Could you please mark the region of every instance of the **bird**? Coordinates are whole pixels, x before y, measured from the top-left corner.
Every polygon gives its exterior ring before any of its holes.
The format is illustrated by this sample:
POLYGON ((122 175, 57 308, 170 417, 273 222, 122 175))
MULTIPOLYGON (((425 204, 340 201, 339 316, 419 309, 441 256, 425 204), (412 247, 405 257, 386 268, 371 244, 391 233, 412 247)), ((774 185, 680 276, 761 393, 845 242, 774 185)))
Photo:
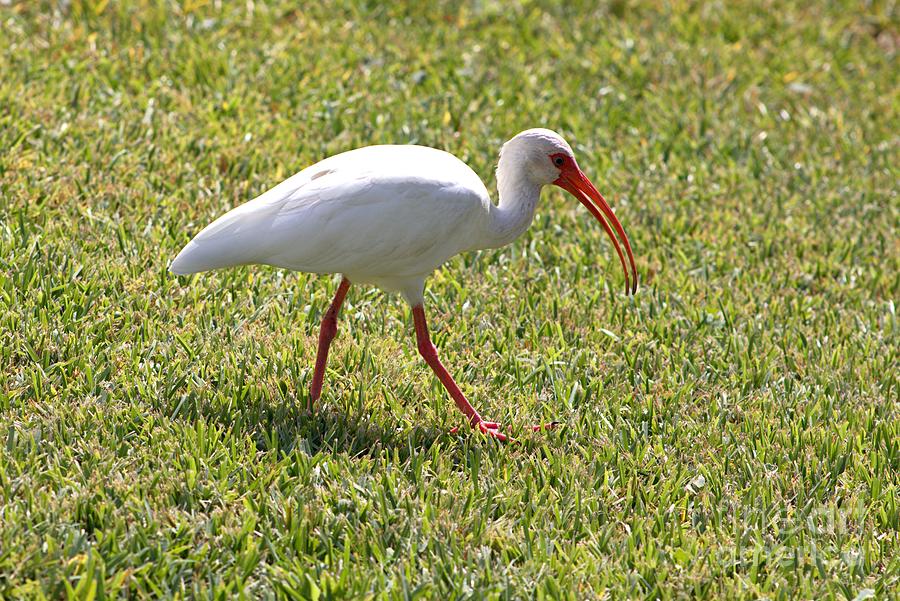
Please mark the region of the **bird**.
MULTIPOLYGON (((342 276, 337 291, 321 322, 315 363, 306 408, 311 411, 321 395, 330 346, 338 331, 338 315, 352 283, 401 294, 411 307, 418 350, 473 429, 501 441, 513 440, 497 422, 486 420, 470 403, 440 359, 436 346, 432 343, 423 306, 426 278, 451 257, 463 252, 507 246, 527 230, 531 224, 544 186, 555 185, 572 194, 599 222, 615 248, 625 276, 626 294, 637 291, 637 269, 630 241, 611 207, 578 165, 573 150, 560 134, 538 127, 520 132, 502 145, 496 171, 498 202, 494 204, 482 180, 465 162, 443 150, 417 145, 369 145, 331 156, 304 169, 255 198, 225 213, 197 233, 170 263, 170 272, 182 275, 249 264, 262 264, 295 271, 342 276)), ((557 422, 552 422, 531 429, 552 428, 557 422)))

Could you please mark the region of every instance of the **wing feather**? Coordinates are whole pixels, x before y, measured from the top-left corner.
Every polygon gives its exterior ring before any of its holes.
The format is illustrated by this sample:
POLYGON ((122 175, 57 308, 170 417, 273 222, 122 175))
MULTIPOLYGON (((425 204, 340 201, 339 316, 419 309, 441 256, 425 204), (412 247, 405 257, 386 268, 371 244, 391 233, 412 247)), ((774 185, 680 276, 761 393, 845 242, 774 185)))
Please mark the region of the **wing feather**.
POLYGON ((172 272, 184 274, 250 263, 268 264, 295 270, 322 273, 359 273, 394 277, 426 273, 468 246, 473 218, 485 210, 489 199, 481 181, 461 161, 444 152, 412 146, 390 147, 370 147, 332 157, 298 173, 257 198, 226 213, 205 228, 182 250, 171 265, 172 272), (429 169, 410 169, 410 162, 427 162, 429 169), (423 272, 423 257, 433 257, 430 263, 423 272))

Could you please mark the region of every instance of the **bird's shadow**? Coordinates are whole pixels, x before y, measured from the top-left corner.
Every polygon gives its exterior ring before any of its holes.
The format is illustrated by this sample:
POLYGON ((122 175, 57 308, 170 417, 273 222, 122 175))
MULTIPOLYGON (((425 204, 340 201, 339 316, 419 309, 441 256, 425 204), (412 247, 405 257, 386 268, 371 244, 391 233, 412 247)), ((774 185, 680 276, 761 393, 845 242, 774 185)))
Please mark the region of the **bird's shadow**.
POLYGON ((298 450, 306 454, 337 453, 355 456, 375 456, 387 451, 401 459, 428 450, 439 440, 449 441, 455 438, 446 431, 436 428, 419 428, 407 429, 390 425, 390 417, 380 416, 376 418, 367 412, 333 405, 329 403, 317 407, 311 412, 306 409, 306 399, 288 396, 281 399, 259 400, 236 415, 227 416, 213 408, 199 411, 205 418, 218 421, 222 426, 237 434, 251 436, 260 451, 289 454, 298 450))
POLYGON ((371 419, 370 415, 343 411, 339 408, 326 406, 310 414, 304 409, 292 410, 293 417, 277 426, 278 441, 274 441, 280 451, 285 452, 298 447, 306 453, 333 452, 345 453, 354 456, 374 455, 386 450, 397 453, 401 459, 408 455, 430 448, 440 438, 446 438, 447 434, 433 428, 428 429, 418 428, 405 431, 398 427, 390 427, 371 419))

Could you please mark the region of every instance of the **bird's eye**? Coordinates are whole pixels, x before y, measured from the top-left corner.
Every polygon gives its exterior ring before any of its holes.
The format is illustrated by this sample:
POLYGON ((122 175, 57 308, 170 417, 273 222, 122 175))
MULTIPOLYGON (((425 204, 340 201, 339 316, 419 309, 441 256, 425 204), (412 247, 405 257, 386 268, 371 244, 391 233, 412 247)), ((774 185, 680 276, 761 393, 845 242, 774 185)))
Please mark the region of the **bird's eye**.
POLYGON ((554 164, 559 167, 561 167, 564 163, 564 158, 560 156, 558 156, 553 159, 554 164))

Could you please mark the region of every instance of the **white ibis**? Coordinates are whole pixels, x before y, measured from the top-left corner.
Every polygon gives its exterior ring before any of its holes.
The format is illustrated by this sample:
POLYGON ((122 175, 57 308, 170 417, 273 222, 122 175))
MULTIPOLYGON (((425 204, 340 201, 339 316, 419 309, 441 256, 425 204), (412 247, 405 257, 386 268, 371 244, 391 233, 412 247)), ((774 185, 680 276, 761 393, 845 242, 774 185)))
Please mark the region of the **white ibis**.
POLYGON ((558 134, 546 129, 529 129, 518 134, 502 146, 497 171, 499 204, 493 204, 482 181, 465 163, 445 151, 414 145, 382 145, 365 147, 332 156, 303 170, 263 194, 221 216, 193 238, 171 263, 170 270, 178 275, 246 264, 261 264, 314 273, 342 274, 343 278, 321 324, 316 362, 309 394, 309 408, 320 397, 330 344, 337 333, 337 317, 351 283, 373 285, 387 291, 400 292, 412 306, 418 350, 473 427, 499 440, 508 440, 496 422, 485 421, 468 401, 442 363, 428 333, 423 306, 424 281, 429 274, 454 255, 465 251, 501 247, 513 241, 530 226, 543 186, 553 183, 574 195, 602 225, 614 245, 625 274, 626 291, 636 291, 637 273, 630 242, 607 202, 581 170, 568 143, 558 134), (631 268, 631 278, 617 235, 622 238, 631 268))

